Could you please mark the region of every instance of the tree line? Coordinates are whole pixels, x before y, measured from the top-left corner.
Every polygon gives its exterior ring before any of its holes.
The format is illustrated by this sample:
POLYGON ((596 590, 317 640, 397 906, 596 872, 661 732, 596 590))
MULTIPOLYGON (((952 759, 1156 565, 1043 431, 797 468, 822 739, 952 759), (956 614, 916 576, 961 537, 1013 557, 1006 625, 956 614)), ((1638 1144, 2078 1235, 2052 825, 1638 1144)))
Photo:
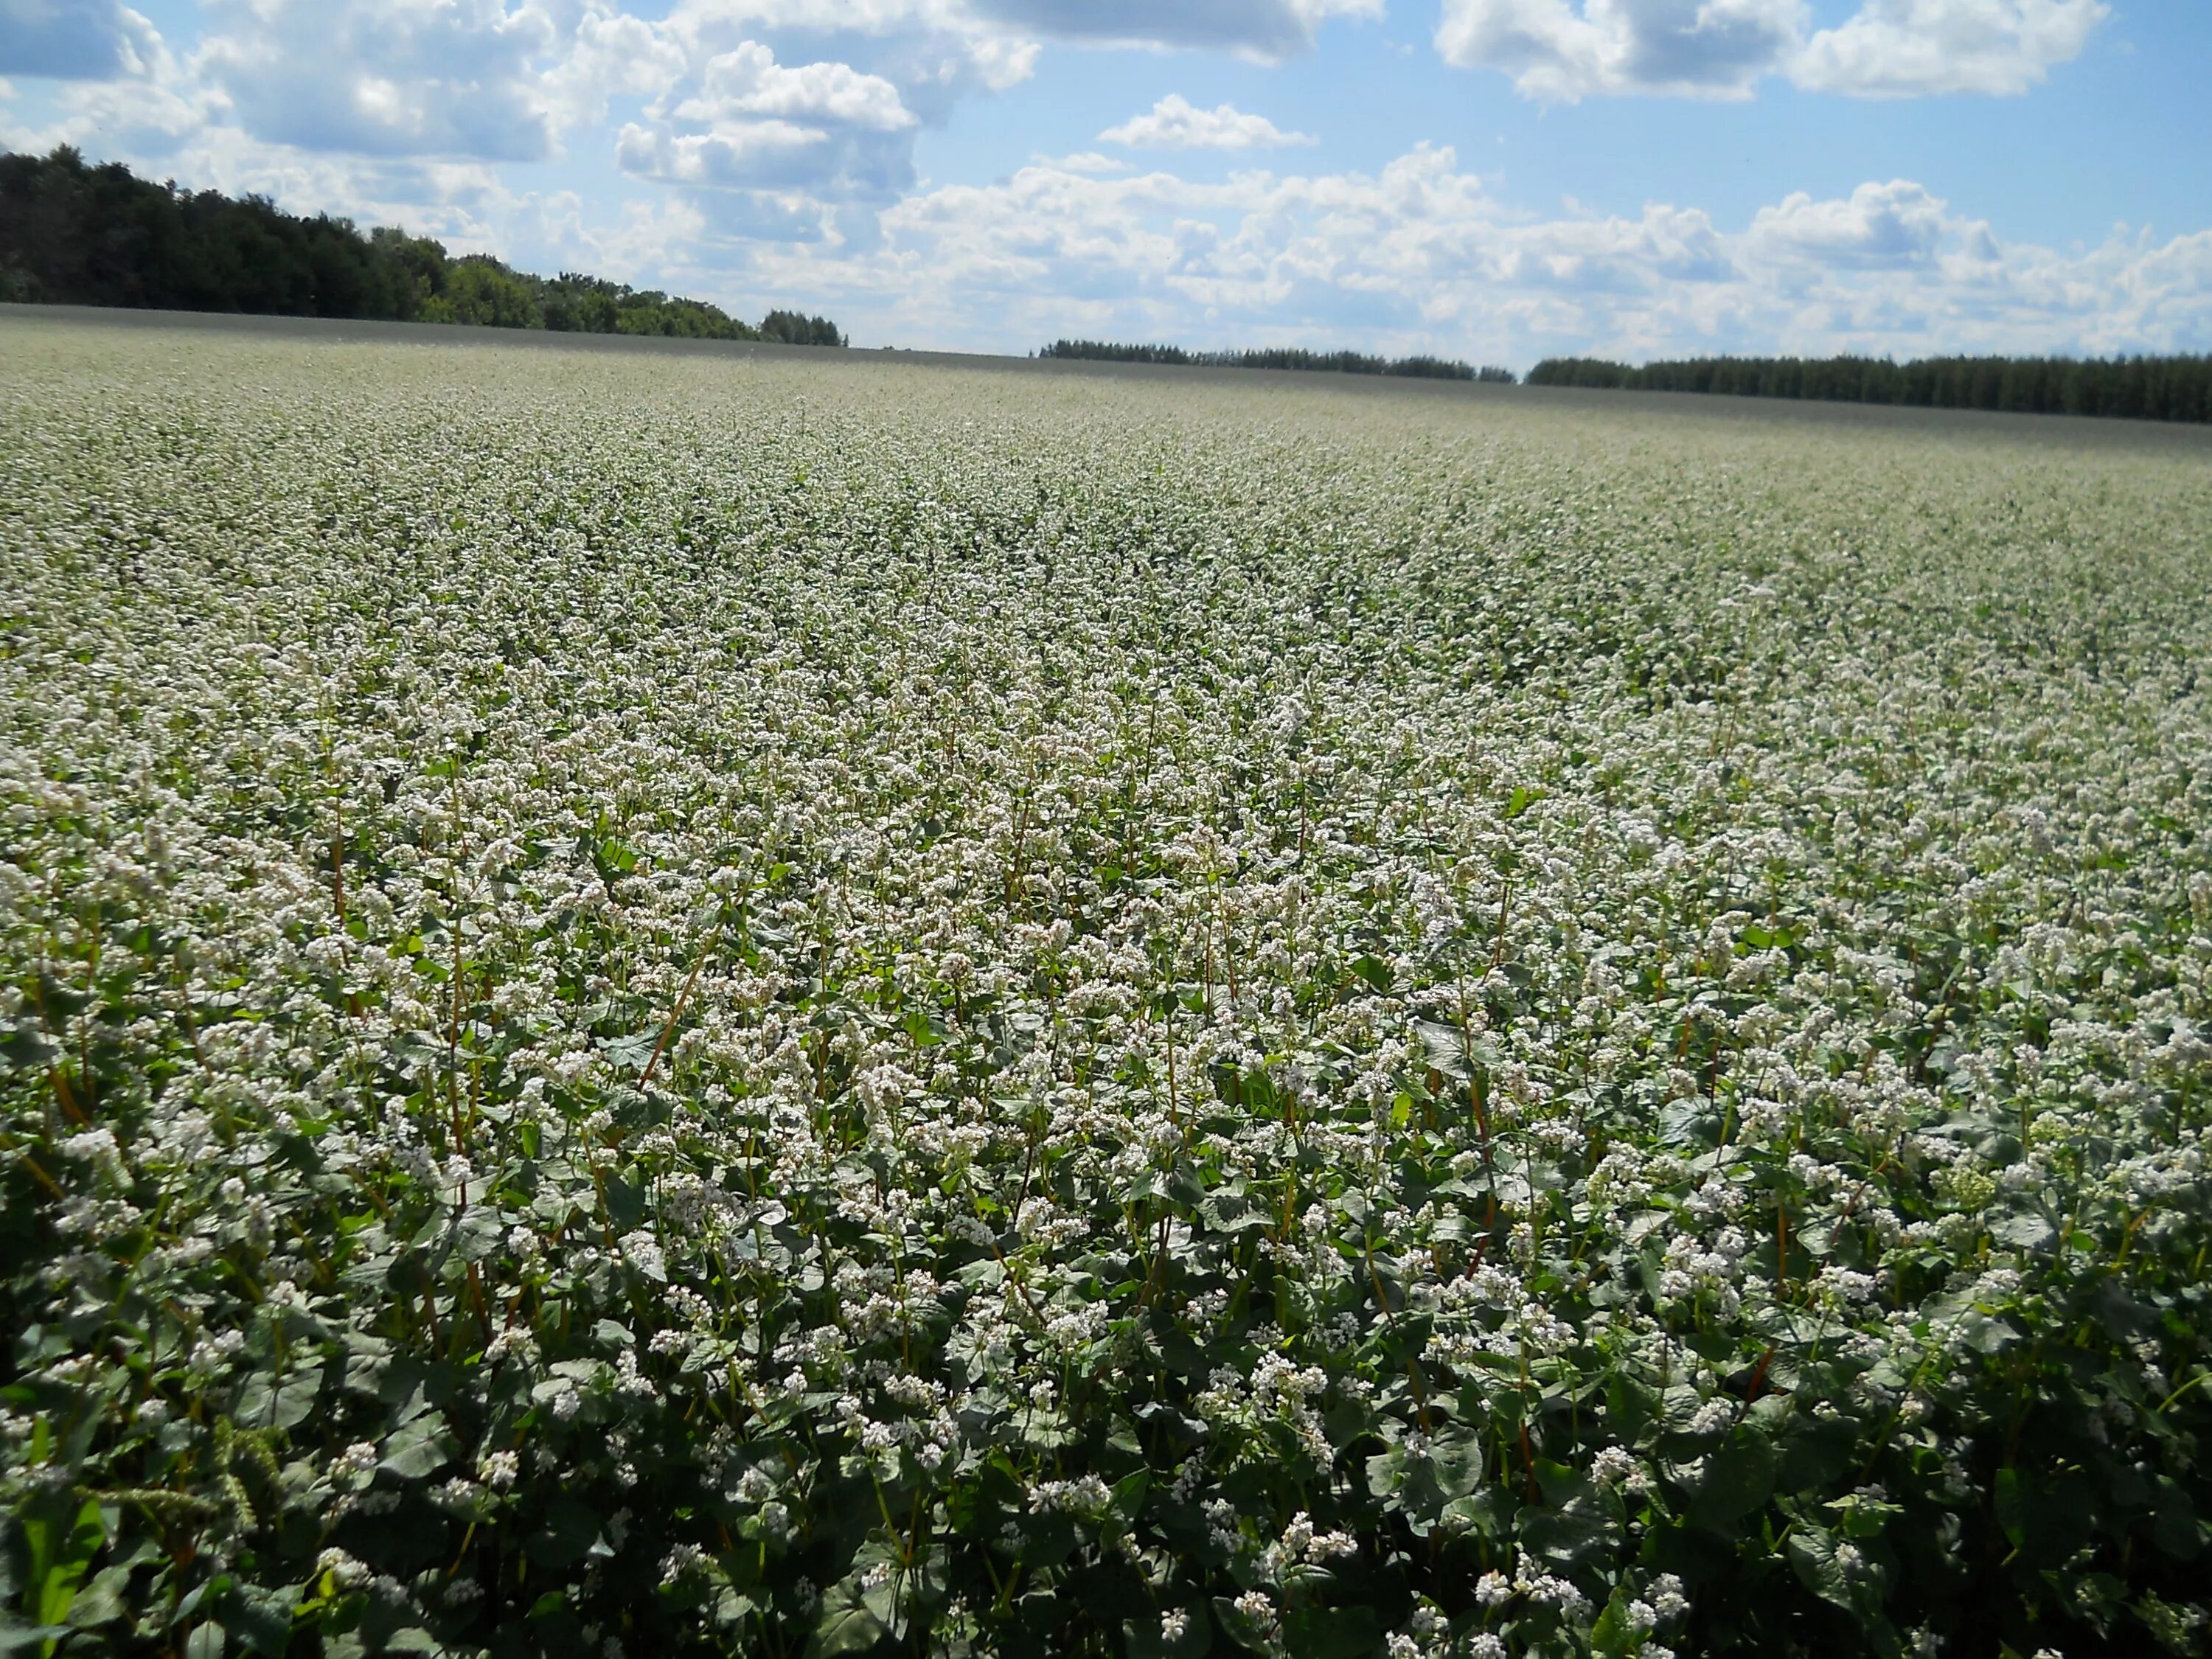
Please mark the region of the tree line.
POLYGON ((263 196, 236 198, 141 179, 121 163, 91 164, 66 145, 45 156, 0 154, 0 301, 244 313, 469 324, 501 327, 842 346, 847 341, 830 319, 778 309, 750 325, 712 304, 568 271, 550 279, 515 270, 489 255, 451 256, 439 241, 384 226, 363 233, 349 218, 289 215, 263 196))
POLYGON ((2212 422, 2212 356, 2130 356, 2100 359, 1947 356, 1905 362, 1846 356, 1824 359, 1723 356, 1657 362, 1638 367, 1591 358, 1549 358, 1537 364, 1526 377, 1528 385, 1682 392, 1942 408, 2106 416, 2190 422, 2212 422))
POLYGON ((1130 344, 1100 341, 1060 339, 1040 350, 1039 357, 1225 368, 1278 369, 1391 375, 1513 384, 1516 379, 1511 370, 1493 366, 1473 367, 1464 362, 1419 355, 1394 360, 1352 351, 1317 352, 1302 348, 1274 348, 1219 351, 1194 351, 1173 345, 1130 344))

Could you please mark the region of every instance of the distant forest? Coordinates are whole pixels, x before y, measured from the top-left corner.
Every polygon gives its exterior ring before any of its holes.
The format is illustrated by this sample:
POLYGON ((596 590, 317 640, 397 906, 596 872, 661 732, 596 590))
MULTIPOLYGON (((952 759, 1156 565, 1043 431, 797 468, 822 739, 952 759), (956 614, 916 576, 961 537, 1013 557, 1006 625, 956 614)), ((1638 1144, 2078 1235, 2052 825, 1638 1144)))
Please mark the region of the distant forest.
POLYGON ((845 339, 830 319, 775 309, 756 327, 712 305, 568 271, 550 279, 516 270, 489 255, 450 256, 440 242, 386 227, 362 233, 349 219, 291 216, 258 195, 239 198, 142 180, 120 163, 91 165, 66 146, 45 157, 0 154, 0 301, 262 314, 468 324, 502 327, 843 346, 845 339))
POLYGON ((1528 372, 1528 385, 1699 392, 1926 407, 2106 416, 2185 422, 2212 422, 2212 356, 2176 356, 2109 359, 1940 357, 1904 362, 1852 356, 1827 359, 1719 357, 1654 362, 1640 367, 1587 358, 1547 358, 1528 372))
POLYGON ((1128 344, 1097 341, 1060 339, 1039 351, 1042 358, 1082 359, 1206 367, 1333 372, 1514 384, 1516 377, 1510 369, 1490 366, 1474 368, 1464 362, 1419 356, 1394 360, 1345 350, 1322 354, 1297 347, 1229 351, 1192 351, 1171 345, 1128 344))

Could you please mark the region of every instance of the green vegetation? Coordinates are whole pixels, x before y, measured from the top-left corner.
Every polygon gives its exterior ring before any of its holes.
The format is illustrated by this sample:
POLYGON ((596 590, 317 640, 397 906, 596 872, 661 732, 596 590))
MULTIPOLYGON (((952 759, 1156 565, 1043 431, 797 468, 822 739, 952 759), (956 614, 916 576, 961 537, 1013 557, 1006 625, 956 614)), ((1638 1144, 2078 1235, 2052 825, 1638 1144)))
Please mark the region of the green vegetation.
POLYGON ((1529 371, 1528 385, 1681 392, 1910 406, 2118 417, 2187 422, 2212 422, 2212 356, 2121 357, 2109 361, 2062 358, 1942 357, 1905 362, 1850 356, 1826 359, 1724 357, 1658 362, 1638 367, 1589 358, 1547 358, 1529 371))
POLYGON ((756 329, 709 304, 569 272, 548 279, 514 270, 489 256, 449 257, 441 243, 384 227, 363 234, 348 220, 289 216, 261 198, 232 198, 214 191, 191 192, 139 179, 119 163, 88 167, 76 151, 63 147, 46 157, 0 155, 0 301, 474 325, 512 328, 842 345, 846 343, 830 319, 775 310, 756 329))
POLYGON ((20 1655, 1035 1656, 1466 1659, 2187 1656, 2205 1650, 2212 1487, 2212 611, 2203 602, 2212 481, 2195 432, 2106 432, 2094 447, 1886 421, 1778 427, 1657 410, 1411 396, 1330 397, 1287 376, 1064 380, 827 353, 815 362, 330 343, 9 317, 0 325, 0 1646, 20 1655))
POLYGON ((1465 363, 1419 355, 1395 360, 1346 350, 1322 354, 1300 348, 1273 348, 1212 352, 1188 350, 1176 346, 1060 339, 1040 350, 1039 357, 1223 368, 1315 371, 1469 380, 1513 384, 1515 377, 1510 369, 1489 366, 1475 368, 1465 363))

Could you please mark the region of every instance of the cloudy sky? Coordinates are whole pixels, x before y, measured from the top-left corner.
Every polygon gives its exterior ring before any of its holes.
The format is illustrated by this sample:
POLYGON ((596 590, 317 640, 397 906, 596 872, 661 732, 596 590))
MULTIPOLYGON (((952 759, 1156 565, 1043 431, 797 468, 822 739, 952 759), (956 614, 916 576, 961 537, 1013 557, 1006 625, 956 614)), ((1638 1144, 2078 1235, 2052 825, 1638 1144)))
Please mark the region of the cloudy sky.
POLYGON ((406 226, 534 270, 581 269, 714 301, 750 317, 779 303, 829 312, 861 343, 1024 351, 1059 335, 1431 351, 1522 367, 1549 353, 2201 349, 2212 348, 2212 8, 2197 0, 0 0, 0 144, 41 150, 60 141, 182 184, 264 191, 288 208, 406 226))

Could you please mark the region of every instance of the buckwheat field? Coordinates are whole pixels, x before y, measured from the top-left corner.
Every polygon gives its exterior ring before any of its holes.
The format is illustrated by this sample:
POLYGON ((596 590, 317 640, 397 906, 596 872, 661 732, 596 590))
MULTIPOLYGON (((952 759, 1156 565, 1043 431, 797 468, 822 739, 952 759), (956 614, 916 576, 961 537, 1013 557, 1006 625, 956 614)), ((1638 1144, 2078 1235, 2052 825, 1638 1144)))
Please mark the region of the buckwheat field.
POLYGON ((2212 1225, 2212 446, 2057 424, 1739 418, 1465 390, 953 368, 868 357, 642 355, 94 327, 10 319, 0 344, 0 1650, 25 1654, 1010 1656, 2087 1656, 2205 1650, 2212 1225))

